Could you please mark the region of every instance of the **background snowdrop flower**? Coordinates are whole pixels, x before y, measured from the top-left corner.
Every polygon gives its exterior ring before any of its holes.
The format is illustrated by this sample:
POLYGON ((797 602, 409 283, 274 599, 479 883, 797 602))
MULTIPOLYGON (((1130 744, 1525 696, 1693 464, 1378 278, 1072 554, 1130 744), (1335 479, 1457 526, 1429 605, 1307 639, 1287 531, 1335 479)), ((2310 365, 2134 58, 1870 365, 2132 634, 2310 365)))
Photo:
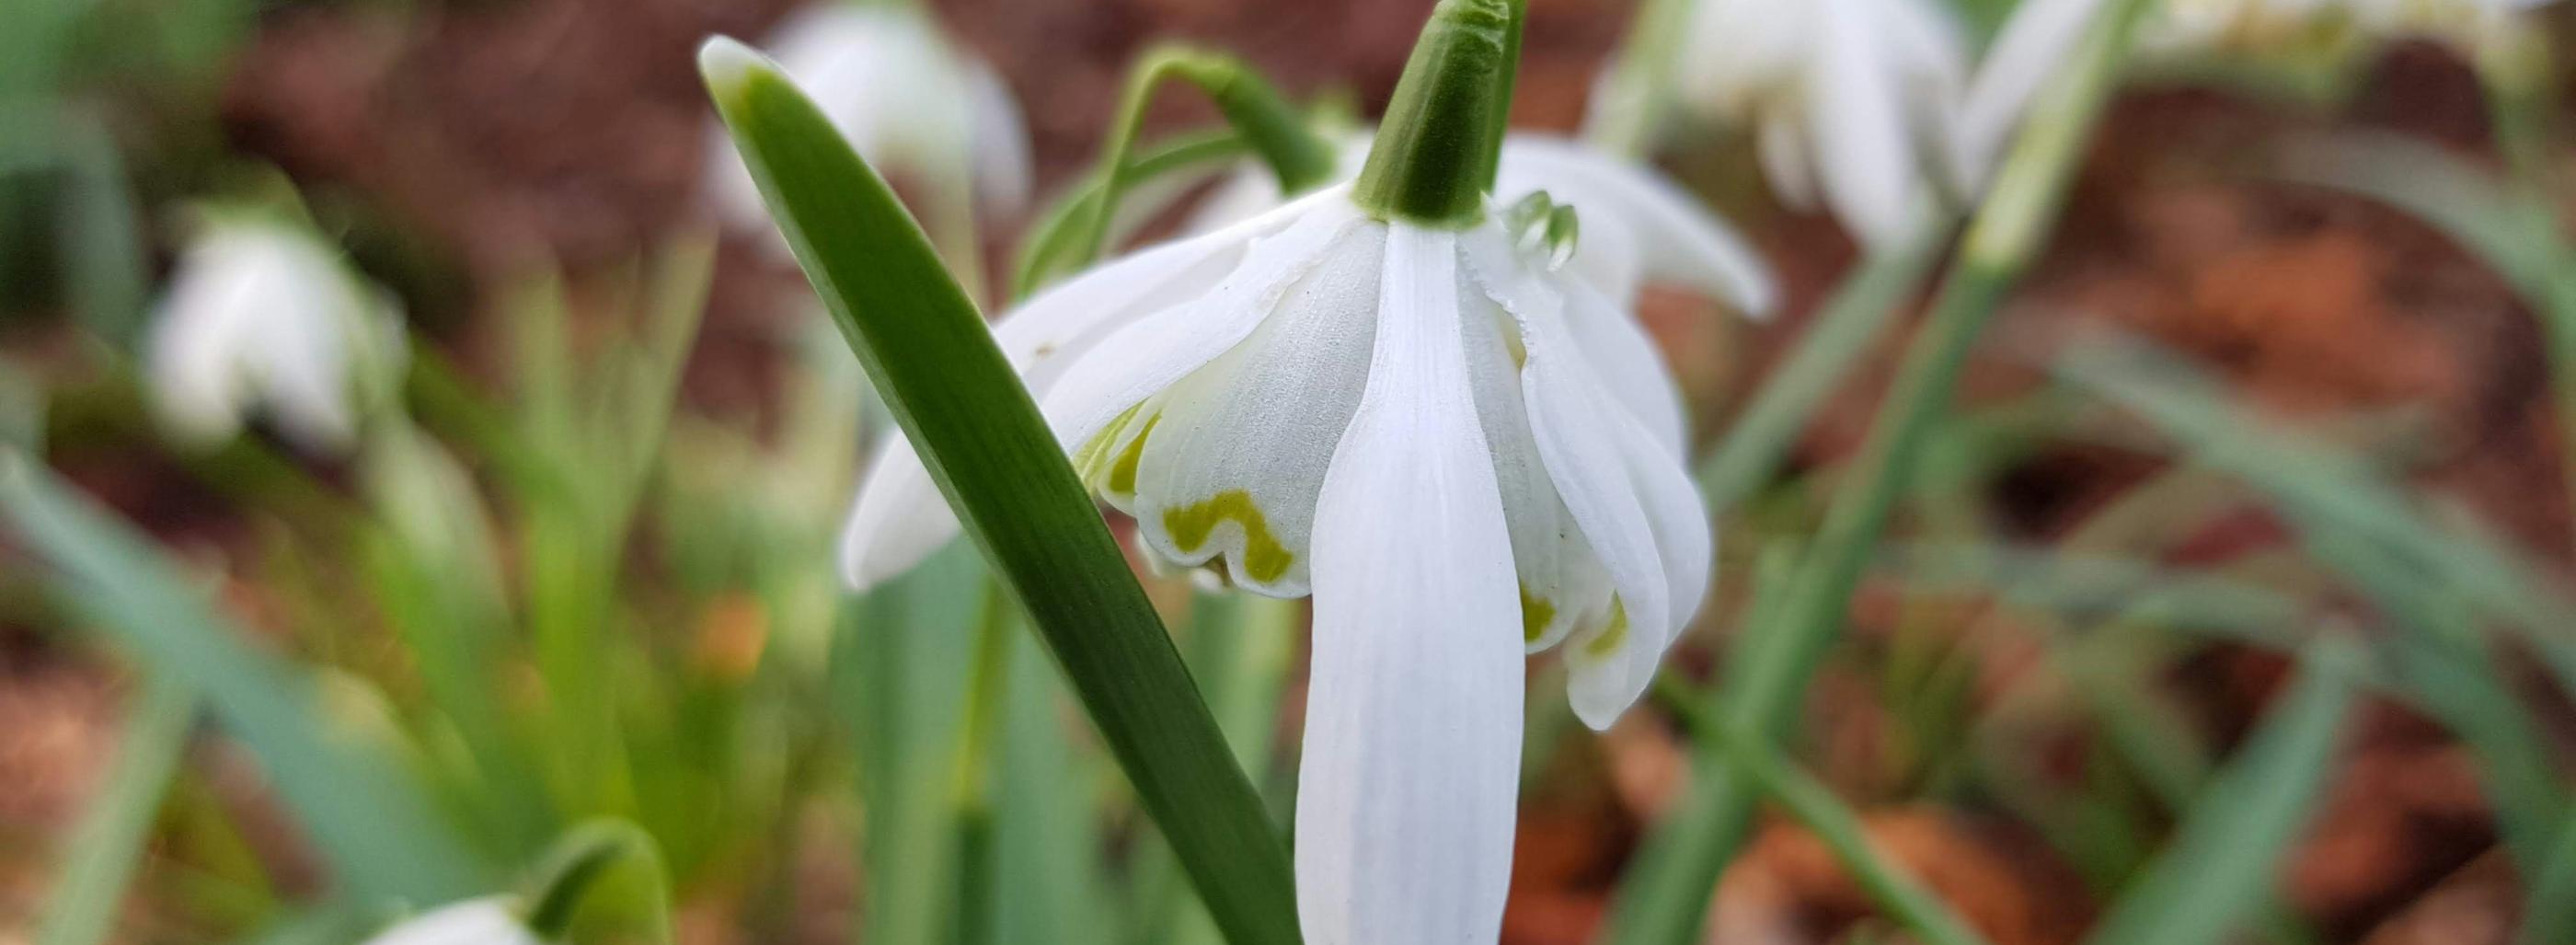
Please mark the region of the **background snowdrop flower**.
POLYGON ((306 230, 276 220, 211 218, 181 256, 173 282, 155 315, 145 347, 152 407, 169 436, 192 446, 211 446, 235 436, 253 407, 263 407, 282 433, 303 450, 337 453, 352 444, 364 413, 390 401, 408 352, 396 303, 349 269, 336 250, 306 230))
MULTIPOLYGON (((1564 644, 1572 706, 1589 725, 1605 728, 1643 692, 1664 650, 1701 605, 1713 549, 1707 515, 1684 468, 1680 402, 1651 345, 1619 304, 1510 227, 1485 188, 1501 139, 1492 72, 1509 17, 1501 0, 1447 0, 1437 9, 1361 175, 1228 227, 1121 259, 1041 293, 995 328, 1085 480, 1105 501, 1134 517, 1142 543, 1161 560, 1215 571, 1259 594, 1314 597, 1313 655, 1296 815, 1296 888, 1305 937, 1319 943, 1490 943, 1498 932, 1512 855, 1525 655, 1564 644), (1484 81, 1425 78, 1479 63, 1484 81), (1464 162, 1452 151, 1464 142, 1484 152, 1464 162), (1444 44, 1444 28, 1472 36, 1444 44)), ((919 462, 901 448, 870 474, 851 530, 853 563, 864 578, 926 550, 912 513, 934 502, 919 462)))
MULTIPOLYGON (((2218 53, 2249 54, 2358 42, 2364 45, 2405 38, 2426 38, 2449 43, 2472 57, 2513 30, 2520 15, 2556 0, 2164 0, 2153 7, 2140 27, 2139 48, 2142 55, 2174 57, 2218 53)), ((2001 29, 1969 87, 1958 126, 1968 167, 1990 167, 2041 88, 2065 69, 2087 26, 2105 6, 2104 0, 2025 0, 2001 29)))
MULTIPOLYGON (((1542 191, 1558 205, 1573 206, 1580 215, 1583 237, 1570 265, 1597 289, 1622 304, 1632 301, 1645 282, 1663 283, 1697 291, 1749 315, 1767 316, 1777 302, 1777 288, 1766 266, 1745 241, 1688 194, 1648 168, 1559 136, 1523 133, 1508 136, 1503 144, 1495 193, 1506 205, 1542 191)), ((1204 200, 1190 218, 1189 232, 1210 232, 1270 210, 1284 202, 1275 174, 1255 163, 1239 169, 1204 200)), ((1355 176, 1368 155, 1370 140, 1364 135, 1351 135, 1337 155, 1339 178, 1355 176)))
POLYGON ((1924 0, 1695 0, 1689 13, 1673 78, 1679 101, 1709 119, 1749 130, 1767 177, 1781 200, 1802 208, 1821 202, 1862 240, 1875 244, 1903 237, 1927 173, 1957 174, 1949 127, 1968 69, 1964 44, 1944 8, 1924 0))
POLYGON ((458 902, 410 918, 368 939, 363 945, 539 945, 540 939, 528 930, 514 910, 512 897, 495 896, 458 902))
MULTIPOLYGON (((1029 141, 1023 118, 1008 88, 989 64, 955 47, 923 12, 906 5, 824 2, 798 11, 779 26, 765 48, 781 69, 811 94, 832 123, 870 163, 900 177, 967 188, 979 215, 1005 215, 1019 211, 1029 198, 1032 172, 1029 141)), ((722 128, 712 133, 708 166, 714 169, 714 198, 726 219, 748 230, 775 229, 755 184, 722 128)))

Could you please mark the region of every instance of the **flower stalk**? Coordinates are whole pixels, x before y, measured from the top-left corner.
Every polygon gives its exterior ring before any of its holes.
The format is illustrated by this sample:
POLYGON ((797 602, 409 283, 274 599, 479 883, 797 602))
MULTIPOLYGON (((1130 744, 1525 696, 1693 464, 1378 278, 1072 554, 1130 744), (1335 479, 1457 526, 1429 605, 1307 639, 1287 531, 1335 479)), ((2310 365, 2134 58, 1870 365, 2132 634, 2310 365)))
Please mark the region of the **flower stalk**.
POLYGON ((1354 188, 1353 201, 1379 219, 1402 220, 1437 229, 1463 229, 1483 220, 1485 199, 1495 175, 1510 102, 1526 0, 1443 0, 1433 12, 1397 86, 1368 159, 1354 188))
POLYGON ((1082 246, 1084 263, 1100 256, 1122 191, 1139 174, 1128 157, 1141 130, 1144 110, 1154 91, 1166 80, 1179 80, 1194 86, 1212 102, 1249 148, 1271 168, 1284 192, 1300 192, 1326 182, 1333 174, 1334 150, 1267 80, 1232 57, 1173 45, 1147 53, 1132 72, 1100 167, 1101 185, 1091 199, 1082 246))

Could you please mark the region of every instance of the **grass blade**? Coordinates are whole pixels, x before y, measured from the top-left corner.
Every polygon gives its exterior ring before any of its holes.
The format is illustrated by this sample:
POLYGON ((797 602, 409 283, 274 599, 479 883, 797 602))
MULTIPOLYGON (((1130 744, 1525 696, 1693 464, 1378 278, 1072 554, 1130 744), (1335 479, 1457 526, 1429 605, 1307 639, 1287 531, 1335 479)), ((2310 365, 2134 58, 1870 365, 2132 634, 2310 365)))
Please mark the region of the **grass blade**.
POLYGON ((118 756, 104 781, 105 789, 77 826, 35 942, 39 945, 93 945, 106 941, 127 888, 145 851, 148 835, 167 788, 184 755, 199 703, 193 692, 181 685, 157 681, 149 685, 140 705, 127 722, 118 756))
POLYGON ((1866 894, 1926 945, 1985 945, 1986 939, 1964 921, 1950 906, 1888 860, 1869 837, 1860 817, 1834 795, 1829 788, 1750 733, 1725 720, 1712 699, 1671 684, 1677 678, 1669 675, 1657 679, 1665 703, 1681 711, 1691 725, 1692 736, 1716 747, 1732 765, 1821 841, 1866 894))
POLYGON ((1813 320, 1786 361, 1771 374, 1746 408, 1728 423, 1726 436, 1700 467, 1698 478, 1710 507, 1725 510, 1751 494, 1775 470, 1818 405, 1835 390, 1855 362, 1900 310, 1901 305, 1936 259, 1948 236, 1951 220, 1947 214, 1929 214, 1922 231, 1890 249, 1869 257, 1836 291, 1813 320))
POLYGON ((248 746, 347 888, 361 899, 437 904, 488 890, 489 869, 459 843, 423 788, 381 746, 318 722, 336 718, 312 674, 249 647, 246 633, 213 613, 202 596, 140 536, 105 515, 47 472, 29 467, 21 456, 0 452, 0 514, 53 571, 53 585, 65 604, 117 640, 153 673, 199 691, 228 731, 248 746))
POLYGON ((2343 644, 2324 643, 2304 657, 2301 675, 2239 755, 2207 787, 2166 848, 2128 888, 2087 941, 2088 945, 2196 945, 2218 941, 2255 912, 2270 889, 2276 860, 2301 832, 2332 762, 2353 690, 2345 667, 2358 657, 2343 644))
MULTIPOLYGON (((1729 721, 1768 737, 1785 726, 1841 625, 1850 597, 1899 498, 1906 492, 1936 420, 1949 400, 1969 350, 2000 300, 2041 245, 2096 119, 2119 77, 2132 28, 2147 3, 2123 0, 2105 6, 2073 74, 2035 111, 1965 235, 1961 255, 1893 384, 1811 551, 1784 587, 1777 609, 1748 631, 1745 653, 1730 665, 1725 685, 1729 721)), ((1710 890, 1743 838, 1757 794, 1732 768, 1701 766, 1675 826, 1662 831, 1668 839, 1644 850, 1642 868, 1621 891, 1605 939, 1619 945, 1661 945, 1692 940, 1703 921, 1710 890)))
POLYGON ((1222 928, 1237 943, 1295 941, 1297 925, 1286 845, 1232 756, 1155 612, 1052 434, 975 310, 891 191, 780 72, 740 45, 718 40, 702 56, 713 96, 807 273, 965 528, 1029 616, 1222 928))

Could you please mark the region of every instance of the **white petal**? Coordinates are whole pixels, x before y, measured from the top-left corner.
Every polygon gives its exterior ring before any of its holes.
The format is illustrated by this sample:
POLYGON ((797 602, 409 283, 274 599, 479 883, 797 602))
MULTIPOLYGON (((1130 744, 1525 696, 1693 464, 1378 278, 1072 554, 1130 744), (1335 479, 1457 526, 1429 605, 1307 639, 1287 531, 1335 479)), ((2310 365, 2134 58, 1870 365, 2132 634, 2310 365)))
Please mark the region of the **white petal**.
POLYGON ((1346 197, 1346 188, 1332 188, 1244 224, 1247 228, 1281 220, 1291 221, 1274 236, 1253 239, 1244 258, 1231 274, 1197 298, 1165 307, 1122 328, 1066 367, 1065 373, 1041 401, 1052 427, 1069 452, 1079 450, 1129 409, 1188 375, 1246 338, 1280 304, 1287 291, 1319 262, 1325 250, 1364 219, 1346 197))
POLYGON ((1496 940, 1507 893, 1514 831, 1523 688, 1518 609, 1499 495, 1465 375, 1452 235, 1399 224, 1391 228, 1370 385, 1326 479, 1317 519, 1313 663, 1297 805, 1295 859, 1300 919, 1306 939, 1319 945, 1472 945, 1496 940))
POLYGON ((1904 92, 1896 75, 1886 69, 1889 64, 1872 15, 1856 0, 1815 0, 1823 31, 1813 63, 1807 108, 1817 158, 1821 163, 1825 198, 1837 216, 1864 243, 1877 246, 1904 237, 1919 171, 1902 102, 1904 92))
POLYGON ((1688 431, 1680 388, 1658 347, 1633 317, 1593 288, 1568 279, 1566 321, 1574 345, 1592 363, 1596 376, 1602 379, 1615 399, 1642 423, 1657 442, 1677 458, 1685 456, 1688 431))
POLYGON ((1989 172, 2032 101, 2045 83, 2059 76, 2103 0, 2023 0, 1997 35, 1966 92, 1957 127, 1964 163, 1981 178, 1989 172))
POLYGON ((958 521, 907 437, 899 434, 889 435, 873 457, 841 536, 840 561, 844 579, 853 590, 864 591, 903 573, 945 545, 961 529, 958 521))
POLYGON ((1811 210, 1818 201, 1811 154, 1803 121, 1796 116, 1776 114, 1766 117, 1757 128, 1757 156, 1775 197, 1785 206, 1800 210, 1811 210))
POLYGON ((1193 566, 1223 555, 1228 575, 1245 586, 1272 596, 1299 597, 1307 593, 1313 508, 1333 451, 1358 403, 1367 380, 1381 270, 1385 264, 1385 226, 1362 225, 1336 242, 1248 338, 1148 402, 1132 421, 1136 429, 1097 461, 1109 468, 1092 472, 1102 494, 1135 516, 1143 540, 1171 561, 1193 566))
POLYGON ((994 70, 980 60, 969 59, 965 64, 966 93, 971 114, 970 146, 973 152, 975 188, 980 211, 1005 215, 1018 213, 1027 205, 1032 189, 1033 165, 1029 137, 1021 111, 1008 87, 994 70))
MULTIPOLYGON (((1581 268, 1600 255, 1590 251, 1596 236, 1611 236, 1627 243, 1645 277, 1697 289, 1753 315, 1769 314, 1778 294, 1766 266, 1744 241, 1706 210, 1703 204, 1651 170, 1569 141, 1533 135, 1514 135, 1505 142, 1496 191, 1506 202, 1538 189, 1547 191, 1557 202, 1574 205, 1583 231, 1575 263, 1581 268)), ((1613 281, 1595 282, 1624 301, 1626 288, 1613 281)))
MULTIPOLYGON (((1482 276, 1472 276, 1459 291, 1465 305, 1463 329, 1470 377, 1482 430, 1493 455, 1493 464, 1503 502, 1522 614, 1522 634, 1526 652, 1536 653, 1557 645, 1579 627, 1606 614, 1611 596, 1610 582, 1557 493, 1534 438, 1521 389, 1518 326, 1484 286, 1482 276)), ((1487 243, 1470 235, 1467 244, 1487 243)))
MULTIPOLYGON (((1040 293, 993 324, 996 341, 1035 397, 1042 399, 1069 365, 1109 335, 1144 315, 1201 295, 1241 260, 1249 229, 1167 244, 1083 273, 1040 293)), ((853 589, 864 590, 910 569, 956 535, 960 525, 911 445, 898 432, 877 449, 841 537, 840 556, 843 575, 853 589)))
MULTIPOLYGON (((1706 568, 1705 552, 1693 563, 1686 531, 1695 523, 1705 546, 1705 516, 1694 514, 1679 523, 1656 522, 1647 512, 1668 513, 1670 495, 1641 494, 1640 457, 1651 457, 1680 478, 1680 458, 1667 452, 1634 416, 1616 403, 1564 326, 1561 300, 1526 279, 1499 298, 1519 320, 1529 357, 1522 374, 1522 390, 1540 453, 1559 494, 1618 595, 1609 619, 1578 632, 1567 648, 1570 693, 1577 715, 1596 728, 1604 728, 1645 689, 1664 648, 1697 605, 1705 574, 1668 573, 1668 568, 1706 568)), ((1669 482, 1652 482, 1660 493, 1669 482)))
POLYGON ((363 945, 539 945, 539 941, 510 910, 508 897, 497 896, 459 902, 416 916, 367 940, 363 945))

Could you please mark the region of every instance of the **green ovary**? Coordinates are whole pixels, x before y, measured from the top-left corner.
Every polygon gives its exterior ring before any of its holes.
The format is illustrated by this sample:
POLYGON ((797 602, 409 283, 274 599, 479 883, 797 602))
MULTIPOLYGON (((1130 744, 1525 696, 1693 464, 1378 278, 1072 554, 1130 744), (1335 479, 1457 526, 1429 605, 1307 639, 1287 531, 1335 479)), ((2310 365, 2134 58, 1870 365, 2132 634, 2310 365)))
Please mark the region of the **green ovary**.
POLYGON ((1624 642, 1629 630, 1629 621, 1622 601, 1614 595, 1611 601, 1607 627, 1601 634, 1585 644, 1585 652, 1594 657, 1605 658, 1616 652, 1624 642))
POLYGON ((1162 517, 1163 525, 1177 548, 1184 554, 1196 554, 1206 543, 1218 524, 1231 520, 1241 527, 1245 537, 1242 566, 1245 575, 1255 581, 1273 582, 1286 573, 1294 558, 1270 530, 1266 518, 1247 491, 1238 489, 1221 492, 1209 499, 1194 504, 1166 509, 1162 517))

